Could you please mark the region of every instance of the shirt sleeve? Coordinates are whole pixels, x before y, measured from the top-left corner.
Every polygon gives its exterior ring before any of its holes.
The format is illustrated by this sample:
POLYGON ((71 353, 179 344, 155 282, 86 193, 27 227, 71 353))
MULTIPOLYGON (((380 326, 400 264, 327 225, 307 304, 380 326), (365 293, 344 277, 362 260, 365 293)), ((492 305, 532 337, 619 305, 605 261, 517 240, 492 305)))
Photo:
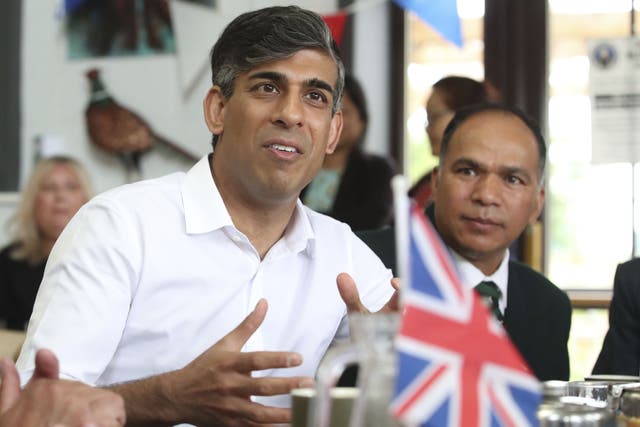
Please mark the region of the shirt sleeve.
MULTIPOLYGON (((390 282, 393 276, 391 270, 387 268, 373 251, 362 241, 354 235, 351 240, 353 265, 350 273, 354 279, 359 291, 361 301, 366 308, 371 312, 379 311, 389 300, 393 296, 394 290, 390 282)), ((348 322, 348 316, 345 314, 341 321, 334 339, 334 344, 342 341, 348 338, 349 333, 348 322)))
POLYGON ((361 301, 369 311, 375 312, 381 309, 389 300, 393 294, 394 290, 390 282, 393 276, 391 270, 385 266, 378 256, 361 240, 354 235, 353 238, 353 245, 355 273, 354 278, 359 289, 361 301))
POLYGON ((27 333, 27 337, 17 364, 23 385, 31 376, 34 369, 35 352, 40 348, 52 349, 59 359, 61 377, 95 384, 111 360, 120 340, 139 275, 139 269, 142 259, 142 244, 134 216, 114 201, 100 195, 83 207, 69 223, 59 238, 50 255, 27 333))

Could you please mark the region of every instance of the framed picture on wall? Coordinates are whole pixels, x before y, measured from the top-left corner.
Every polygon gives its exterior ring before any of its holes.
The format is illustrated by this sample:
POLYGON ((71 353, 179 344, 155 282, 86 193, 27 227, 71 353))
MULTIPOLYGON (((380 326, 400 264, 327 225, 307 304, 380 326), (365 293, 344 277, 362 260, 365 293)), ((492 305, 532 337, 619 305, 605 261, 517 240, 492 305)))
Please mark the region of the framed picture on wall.
POLYGON ((76 0, 67 2, 66 11, 67 21, 68 55, 70 59, 117 56, 135 56, 155 54, 175 54, 175 43, 170 13, 169 0, 76 0))

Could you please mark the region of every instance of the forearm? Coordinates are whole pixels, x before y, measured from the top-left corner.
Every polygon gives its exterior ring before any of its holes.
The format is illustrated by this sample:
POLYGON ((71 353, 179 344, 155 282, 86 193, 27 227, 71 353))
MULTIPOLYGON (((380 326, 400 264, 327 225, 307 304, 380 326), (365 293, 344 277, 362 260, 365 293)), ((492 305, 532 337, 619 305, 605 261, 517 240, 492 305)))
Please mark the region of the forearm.
POLYGON ((186 422, 179 410, 175 385, 176 371, 130 382, 118 384, 106 387, 110 390, 120 395, 124 399, 127 418, 127 426, 135 427, 158 426, 170 426, 186 422))

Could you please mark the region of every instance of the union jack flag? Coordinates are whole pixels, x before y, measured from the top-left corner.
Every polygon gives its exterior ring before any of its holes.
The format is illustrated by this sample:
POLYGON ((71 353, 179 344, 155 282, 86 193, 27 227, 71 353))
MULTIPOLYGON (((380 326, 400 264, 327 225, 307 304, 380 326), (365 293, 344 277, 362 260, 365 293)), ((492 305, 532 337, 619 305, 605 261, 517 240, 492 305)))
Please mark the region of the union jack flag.
POLYGON ((409 222, 409 287, 404 292, 404 310, 401 329, 397 339, 398 359, 398 374, 395 393, 391 403, 391 412, 410 426, 450 427, 537 426, 536 411, 540 401, 540 385, 500 325, 494 318, 476 293, 462 286, 450 256, 433 227, 418 208, 413 207, 409 222))

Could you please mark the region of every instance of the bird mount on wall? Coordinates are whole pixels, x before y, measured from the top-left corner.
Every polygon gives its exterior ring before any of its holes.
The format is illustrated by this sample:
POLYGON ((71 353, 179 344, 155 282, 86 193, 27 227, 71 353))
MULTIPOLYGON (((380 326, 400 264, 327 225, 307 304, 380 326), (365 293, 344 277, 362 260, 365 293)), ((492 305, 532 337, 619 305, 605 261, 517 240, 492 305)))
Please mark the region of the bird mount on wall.
POLYGON ((199 157, 174 143, 155 133, 147 123, 140 115, 116 102, 106 89, 100 77, 99 70, 94 68, 86 72, 91 85, 90 99, 85 112, 86 125, 91 142, 104 151, 117 155, 124 164, 128 182, 137 181, 141 176, 141 157, 157 143, 164 145, 185 158, 195 162, 199 157))

